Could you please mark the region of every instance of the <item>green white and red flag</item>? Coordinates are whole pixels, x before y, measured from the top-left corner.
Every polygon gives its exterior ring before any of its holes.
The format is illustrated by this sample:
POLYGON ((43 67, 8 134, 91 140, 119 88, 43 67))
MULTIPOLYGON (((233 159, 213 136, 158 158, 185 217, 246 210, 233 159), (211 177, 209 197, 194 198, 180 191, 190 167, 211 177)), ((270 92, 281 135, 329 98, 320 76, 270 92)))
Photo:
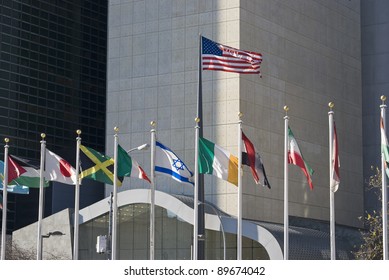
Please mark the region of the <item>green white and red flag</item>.
POLYGON ((314 171, 313 170, 306 162, 303 157, 299 147, 291 129, 288 126, 288 163, 291 164, 298 166, 301 168, 307 179, 309 185, 312 190, 313 186, 311 177, 314 171))

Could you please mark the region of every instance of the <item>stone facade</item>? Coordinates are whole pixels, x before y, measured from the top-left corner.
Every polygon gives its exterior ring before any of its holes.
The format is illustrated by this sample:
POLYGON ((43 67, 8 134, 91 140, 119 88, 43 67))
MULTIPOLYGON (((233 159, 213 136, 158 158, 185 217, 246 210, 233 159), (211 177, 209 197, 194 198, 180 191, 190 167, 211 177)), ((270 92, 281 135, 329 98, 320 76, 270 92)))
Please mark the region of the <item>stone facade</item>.
MULTIPOLYGON (((306 160, 315 171, 313 178, 314 190, 310 190, 303 174, 298 167, 289 165, 289 215, 327 221, 329 216, 328 102, 333 101, 340 149, 341 167, 341 185, 336 195, 336 222, 348 226, 360 226, 359 216, 363 215, 362 112, 360 12, 360 1, 330 1, 308 0, 291 1, 217 0, 160 0, 128 1, 110 0, 109 5, 108 46, 106 154, 113 154, 113 127, 119 126, 119 142, 126 150, 150 142, 150 121, 157 121, 157 139, 175 151, 194 172, 194 133, 198 79, 199 34, 220 43, 234 47, 263 53, 262 76, 208 71, 203 71, 203 111, 204 137, 237 154, 238 111, 243 113, 243 130, 261 153, 271 186, 270 190, 254 184, 249 169, 244 168, 243 187, 243 218, 279 223, 283 221, 283 187, 284 105, 290 106, 289 122, 306 160)), ((231 215, 237 215, 237 187, 209 175, 205 175, 206 199, 231 215)), ((178 194, 193 195, 193 188, 177 183, 168 177, 158 176, 155 181, 157 190, 178 194)), ((145 151, 131 153, 149 175, 150 171, 150 153, 145 151)), ((127 177, 121 190, 150 187, 147 182, 127 177)), ((106 187, 106 196, 111 192, 111 186, 106 187)))
MULTIPOLYGON (((73 213, 68 208, 53 215, 49 216, 42 220, 42 260, 65 260, 72 259, 73 230, 72 219, 73 213)), ((32 224, 13 232, 12 241, 16 247, 21 248, 25 251, 36 255, 37 249, 37 239, 36 235, 37 231, 37 223, 32 224)))

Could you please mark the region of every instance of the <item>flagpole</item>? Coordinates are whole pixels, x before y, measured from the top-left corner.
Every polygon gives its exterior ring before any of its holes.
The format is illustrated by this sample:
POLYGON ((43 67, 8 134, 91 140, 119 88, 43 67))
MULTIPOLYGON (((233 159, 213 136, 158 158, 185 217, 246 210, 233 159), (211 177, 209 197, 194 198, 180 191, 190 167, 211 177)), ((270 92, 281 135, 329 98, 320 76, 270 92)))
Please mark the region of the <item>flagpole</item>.
MULTIPOLYGON (((388 233, 388 229, 387 224, 388 226, 387 211, 387 176, 385 171, 386 167, 386 164, 384 155, 381 151, 381 161, 382 169, 381 173, 382 177, 382 212, 383 234, 383 260, 388 260, 388 241, 387 237, 388 233)), ((386 135, 386 107, 387 107, 385 103, 386 99, 386 96, 382 95, 381 98, 382 104, 380 105, 381 117, 383 122, 385 135, 386 135)))
POLYGON ((112 243, 111 254, 112 260, 116 260, 117 258, 117 219, 118 214, 117 197, 117 162, 118 140, 118 135, 119 129, 118 127, 114 127, 115 134, 114 135, 114 165, 113 192, 113 208, 112 229, 112 243))
POLYGON ((288 106, 284 106, 285 115, 284 118, 285 125, 284 130, 284 185, 284 260, 288 260, 289 256, 289 223, 288 202, 288 153, 289 147, 288 126, 289 117, 287 115, 289 108, 288 106))
POLYGON ((193 260, 197 260, 198 258, 198 217, 199 213, 198 211, 199 201, 198 197, 199 179, 198 156, 199 142, 199 126, 200 120, 198 117, 194 119, 196 123, 195 130, 195 162, 194 183, 194 219, 193 226, 194 224, 193 231, 193 260))
POLYGON ((237 243, 237 260, 241 260, 242 258, 242 198, 243 194, 242 187, 242 119, 241 119, 243 115, 240 111, 238 114, 239 119, 238 124, 238 210, 237 243))
POLYGON ((81 130, 77 130, 76 133, 77 133, 76 144, 76 171, 75 169, 76 174, 75 195, 74 219, 74 235, 73 260, 78 260, 79 235, 79 208, 80 186, 80 180, 79 176, 80 164, 80 151, 81 139, 80 134, 81 136, 81 130))
POLYGON ((37 260, 42 260, 42 224, 44 205, 44 177, 45 161, 45 157, 46 141, 44 140, 46 136, 45 133, 41 133, 41 136, 42 140, 40 141, 41 145, 40 167, 40 177, 39 198, 39 202, 37 230, 37 260))
POLYGON ((328 112, 329 120, 329 173, 330 179, 329 177, 330 186, 329 191, 330 189, 330 250, 331 260, 336 260, 335 231, 335 203, 334 199, 335 197, 335 193, 331 187, 331 183, 333 179, 333 175, 334 170, 333 165, 335 164, 333 161, 333 152, 334 146, 333 148, 334 128, 333 111, 334 103, 330 102, 328 106, 329 106, 330 111, 328 112))
POLYGON ((6 246, 7 246, 6 241, 7 218, 7 197, 8 177, 8 151, 9 147, 8 142, 9 142, 9 138, 5 138, 4 140, 5 144, 4 149, 4 164, 3 191, 3 199, 2 220, 2 229, 1 250, 1 260, 5 260, 6 246))
MULTIPOLYGON (((197 174, 198 178, 197 190, 198 194, 198 201, 201 202, 197 204, 198 217, 198 229, 196 234, 197 236, 197 257, 201 260, 205 260, 205 239, 204 241, 205 233, 205 218, 204 205, 205 201, 204 196, 204 174, 197 174), (201 237, 199 241, 198 237, 201 237)), ((197 108, 198 130, 198 137, 203 137, 203 121, 202 98, 202 36, 203 35, 199 34, 199 54, 198 77, 198 85, 197 108)))
POLYGON ((156 131, 155 126, 156 128, 156 122, 152 121, 150 124, 152 128, 150 132, 151 132, 151 162, 150 179, 151 183, 150 196, 150 260, 154 260, 155 258, 155 153, 156 137, 155 135, 156 131))

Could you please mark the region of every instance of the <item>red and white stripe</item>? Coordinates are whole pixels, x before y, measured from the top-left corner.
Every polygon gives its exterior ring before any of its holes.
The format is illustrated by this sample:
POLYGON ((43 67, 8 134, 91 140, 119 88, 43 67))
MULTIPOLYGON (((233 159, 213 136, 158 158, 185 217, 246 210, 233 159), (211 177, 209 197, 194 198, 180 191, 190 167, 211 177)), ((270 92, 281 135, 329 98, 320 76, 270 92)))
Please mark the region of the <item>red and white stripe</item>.
POLYGON ((260 74, 260 65, 262 61, 262 55, 259 53, 239 50, 219 44, 219 48, 223 51, 222 56, 215 55, 209 54, 203 54, 202 57, 203 70, 211 70, 231 72, 237 73, 248 74, 260 74))

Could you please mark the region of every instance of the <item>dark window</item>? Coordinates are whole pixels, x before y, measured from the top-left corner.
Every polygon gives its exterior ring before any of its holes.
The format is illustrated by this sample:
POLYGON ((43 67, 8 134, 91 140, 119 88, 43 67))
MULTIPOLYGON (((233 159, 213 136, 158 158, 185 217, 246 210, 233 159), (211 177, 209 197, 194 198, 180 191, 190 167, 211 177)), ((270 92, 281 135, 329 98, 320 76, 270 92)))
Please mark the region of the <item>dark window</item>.
MULTIPOLYGON (((60 1, 44 0, 0 0, 0 113, 0 133, 12 138, 12 153, 38 161, 40 154, 40 133, 44 132, 49 135, 51 147, 58 149, 69 147, 74 149, 75 129, 82 129, 83 140, 103 152, 105 143, 105 102, 106 96, 105 80, 107 0, 86 1, 82 0, 74 1, 64 0, 60 1)), ((9 229, 16 229, 35 222, 36 214, 36 198, 25 199, 26 204, 12 202, 15 211, 12 217, 13 221, 8 225, 9 229), (30 209, 27 214, 23 209, 30 209)))

